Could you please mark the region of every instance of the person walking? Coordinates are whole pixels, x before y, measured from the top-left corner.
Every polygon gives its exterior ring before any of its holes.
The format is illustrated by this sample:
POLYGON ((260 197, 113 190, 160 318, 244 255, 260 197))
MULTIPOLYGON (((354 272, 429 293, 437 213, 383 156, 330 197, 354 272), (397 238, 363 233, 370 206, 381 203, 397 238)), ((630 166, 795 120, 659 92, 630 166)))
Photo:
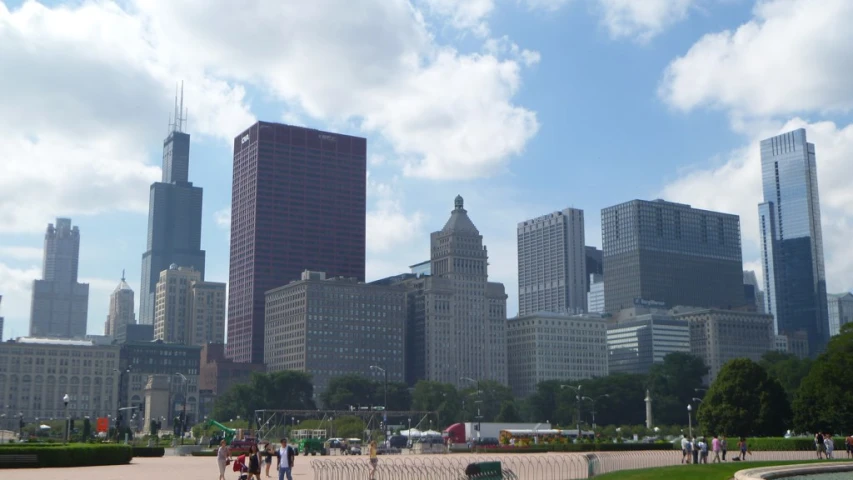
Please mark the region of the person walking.
POLYGON ((265 463, 265 474, 267 478, 270 478, 270 470, 272 462, 272 458, 274 454, 272 444, 266 443, 264 447, 263 455, 265 463))
POLYGON ((720 457, 721 449, 721 443, 717 436, 718 435, 714 435, 712 442, 712 450, 714 454, 714 459, 713 457, 712 463, 720 463, 721 461, 720 457))
POLYGON ((681 463, 683 464, 687 463, 688 465, 690 462, 691 450, 690 445, 690 441, 686 437, 682 436, 681 442, 682 450, 682 456, 681 463))
POLYGON ((219 476, 219 480, 225 480, 225 470, 227 465, 230 464, 231 458, 231 454, 230 450, 227 445, 224 439, 220 443, 220 445, 217 450, 217 461, 219 468, 220 475, 219 476))
POLYGON ((287 480, 292 480, 292 469, 294 465, 295 457, 295 452, 293 448, 289 446, 287 438, 281 438, 281 446, 278 453, 278 463, 277 467, 278 471, 278 480, 284 480, 286 475, 287 480))
POLYGON ((826 459, 832 459, 834 458, 833 454, 834 450, 834 442, 832 438, 832 433, 824 433, 824 442, 826 454, 826 459))
POLYGON ((249 449, 248 460, 248 466, 249 470, 248 472, 250 480, 254 478, 256 480, 260 480, 261 466, 262 459, 258 448, 257 444, 252 444, 249 449))
POLYGON ((853 458, 853 434, 852 434, 847 437, 846 438, 845 442, 847 454, 848 459, 849 458, 853 458))
POLYGON ((722 455, 722 461, 724 462, 726 461, 727 447, 727 440, 725 435, 721 436, 720 444, 722 455))
POLYGON ((703 437, 699 443, 701 463, 708 464, 708 456, 709 448, 706 442, 706 438, 703 437))
POLYGON ((370 480, 373 480, 378 463, 378 458, 376 442, 375 440, 371 440, 369 444, 369 460, 371 468, 370 467, 370 472, 369 476, 370 480))
POLYGON ((815 442, 817 457, 819 459, 824 459, 825 447, 824 438, 822 432, 815 433, 815 442))
POLYGON ((692 440, 691 445, 693 461, 693 464, 698 464, 699 462, 699 457, 700 451, 698 439, 694 437, 692 440))
POLYGON ((746 461, 746 456, 749 451, 747 441, 745 437, 740 437, 740 441, 738 443, 738 447, 740 451, 740 457, 741 461, 746 461))

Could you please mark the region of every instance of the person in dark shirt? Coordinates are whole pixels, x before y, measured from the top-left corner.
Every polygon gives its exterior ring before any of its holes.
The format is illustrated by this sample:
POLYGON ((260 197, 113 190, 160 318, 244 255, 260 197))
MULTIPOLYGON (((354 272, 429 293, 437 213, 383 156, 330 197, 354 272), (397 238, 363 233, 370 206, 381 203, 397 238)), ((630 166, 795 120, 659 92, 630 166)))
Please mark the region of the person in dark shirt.
POLYGON ((254 478, 257 480, 261 479, 260 475, 261 471, 261 457, 258 448, 256 444, 252 444, 250 447, 248 456, 249 478, 254 478))

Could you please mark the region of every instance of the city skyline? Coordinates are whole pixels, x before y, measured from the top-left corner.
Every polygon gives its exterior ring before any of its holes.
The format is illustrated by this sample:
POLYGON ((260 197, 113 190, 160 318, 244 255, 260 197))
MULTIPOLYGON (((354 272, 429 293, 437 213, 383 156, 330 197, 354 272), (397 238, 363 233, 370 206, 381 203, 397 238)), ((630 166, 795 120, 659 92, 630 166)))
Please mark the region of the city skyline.
POLYGON ((185 79, 190 120, 185 130, 193 135, 193 182, 205 187, 201 246, 210 258, 204 278, 225 282, 228 269, 228 232, 232 143, 235 134, 258 118, 366 137, 373 152, 368 160, 367 281, 398 273, 423 259, 430 227, 446 215, 446 198, 462 193, 490 247, 490 277, 507 285, 509 316, 517 311, 516 222, 570 205, 587 211, 586 243, 601 246, 596 211, 631 198, 660 198, 741 216, 745 269, 760 272, 756 204, 761 201, 759 140, 804 126, 818 151, 828 290, 842 293, 852 286, 853 258, 844 248, 853 215, 845 192, 853 175, 850 106, 853 93, 844 76, 822 59, 850 56, 821 35, 853 19, 853 9, 842 2, 830 2, 821 10, 760 7, 749 1, 662 11, 650 23, 627 9, 610 16, 603 3, 587 11, 574 1, 548 11, 511 1, 465 17, 418 2, 412 6, 429 24, 413 22, 402 2, 368 2, 359 7, 388 22, 402 50, 389 51, 377 27, 368 36, 351 24, 341 32, 360 42, 335 41, 309 27, 318 19, 352 15, 346 5, 289 15, 287 28, 258 21, 255 32, 227 31, 201 53, 190 46, 208 31, 195 19, 207 17, 178 2, 168 6, 143 5, 136 10, 100 5, 43 6, 7 0, 0 7, 3 41, 22 46, 2 52, 2 60, 25 66, 5 79, 18 94, 0 112, 0 121, 9 136, 8 159, 0 168, 0 282, 7 337, 26 334, 31 281, 39 276, 43 226, 57 216, 70 216, 85 233, 80 265, 81 281, 90 284, 88 332, 100 332, 118 271, 126 267, 132 290, 140 293, 140 254, 145 248, 149 185, 162 178, 160 142, 174 98, 175 83, 185 79), (291 31, 313 44, 328 62, 309 68, 288 50, 257 51, 248 45, 283 45, 280 31, 291 31), (779 54, 794 64, 816 58, 801 82, 766 82, 750 75, 746 64, 771 71, 779 54), (39 79, 35 56, 15 57, 26 46, 60 54, 50 69, 79 80, 58 86, 39 79), (96 53, 96 64, 84 74, 71 67, 79 57, 62 46, 96 53), (107 25, 116 24, 97 39, 75 33, 73 25, 107 25), (806 32, 795 29, 795 10, 826 27, 806 32), (155 17, 162 32, 143 32, 137 26, 155 17), (250 51, 237 60, 220 58, 213 52, 250 51), (423 58, 419 68, 395 62, 400 58, 423 58), (368 44, 375 54, 364 58, 353 45, 368 44), (740 27, 746 45, 731 41, 740 27), (558 178, 591 180, 567 185, 558 178), (819 80, 837 88, 811 88, 819 80), (171 45, 174 56, 164 54, 161 45, 171 45), (120 53, 102 45, 126 45, 120 53), (791 32, 784 38, 772 37, 779 30, 791 32))

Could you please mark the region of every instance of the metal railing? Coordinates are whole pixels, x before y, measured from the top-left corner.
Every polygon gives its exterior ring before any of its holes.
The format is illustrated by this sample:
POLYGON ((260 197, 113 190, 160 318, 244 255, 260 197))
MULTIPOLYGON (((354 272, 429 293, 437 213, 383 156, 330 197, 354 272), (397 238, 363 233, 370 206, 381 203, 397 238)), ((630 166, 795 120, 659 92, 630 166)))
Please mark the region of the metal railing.
MULTIPOLYGON (((497 457, 488 455, 454 455, 428 456, 380 457, 373 478, 377 480, 433 480, 496 479, 567 480, 586 479, 588 475, 588 462, 584 455, 527 454, 497 457), (487 473, 468 477, 465 473, 466 468, 470 463, 501 462, 501 477, 487 473)), ((371 465, 368 459, 323 459, 313 460, 311 464, 315 480, 346 480, 370 478, 371 465)))
MULTIPOLYGON (((523 454, 509 454, 501 456, 482 454, 469 454, 379 457, 373 480, 431 480, 498 479, 496 475, 485 474, 469 477, 464 473, 468 464, 484 462, 501 462, 501 478, 523 480, 578 480, 591 478, 610 472, 678 465, 681 461, 681 450, 667 451, 574 453, 523 454)), ((311 465, 316 480, 353 480, 370 478, 371 465, 368 458, 339 457, 312 460, 311 465)), ((815 453, 807 451, 781 451, 777 452, 755 452, 740 464, 747 469, 751 461, 794 461, 815 459, 815 453)), ((729 462, 740 453, 731 451, 726 455, 729 462)), ((708 462, 712 462, 714 454, 710 452, 708 462)))

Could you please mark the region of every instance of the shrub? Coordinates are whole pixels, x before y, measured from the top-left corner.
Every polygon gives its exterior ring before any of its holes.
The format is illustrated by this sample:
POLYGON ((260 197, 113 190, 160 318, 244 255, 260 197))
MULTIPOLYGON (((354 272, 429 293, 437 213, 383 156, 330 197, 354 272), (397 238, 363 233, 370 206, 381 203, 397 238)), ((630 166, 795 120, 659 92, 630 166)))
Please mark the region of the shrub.
POLYGON ((215 450, 201 450, 199 451, 195 451, 191 452, 191 456, 208 457, 213 457, 217 455, 217 451, 215 450))
POLYGON ((161 447, 139 447, 136 446, 132 447, 133 457, 163 457, 165 453, 165 448, 161 447))
POLYGON ((503 446, 487 447, 476 447, 475 452, 498 454, 499 453, 534 453, 557 452, 583 452, 606 451, 650 451, 671 450, 672 446, 668 443, 654 443, 650 444, 640 443, 584 443, 578 444, 568 443, 564 444, 560 443, 558 444, 547 444, 533 445, 522 447, 503 446))
MULTIPOLYGON (((2 455, 37 455, 37 467, 66 467, 112 465, 126 464, 131 461, 133 454, 132 447, 124 445, 103 445, 77 444, 59 445, 55 448, 44 448, 47 444, 37 447, 27 444, 16 444, 18 445, 2 448, 2 455)), ((15 467, 16 465, 3 464, 3 467, 15 467)), ((20 465, 25 468, 31 465, 20 465)))
MULTIPOLYGON (((748 438, 747 441, 748 446, 751 451, 811 451, 815 450, 814 438, 808 437, 784 438, 778 437, 765 437, 763 438, 748 438)), ((833 440, 836 450, 844 450, 845 446, 845 438, 836 436, 833 440)), ((737 438, 729 438, 729 449, 734 451, 737 447, 737 438)))

